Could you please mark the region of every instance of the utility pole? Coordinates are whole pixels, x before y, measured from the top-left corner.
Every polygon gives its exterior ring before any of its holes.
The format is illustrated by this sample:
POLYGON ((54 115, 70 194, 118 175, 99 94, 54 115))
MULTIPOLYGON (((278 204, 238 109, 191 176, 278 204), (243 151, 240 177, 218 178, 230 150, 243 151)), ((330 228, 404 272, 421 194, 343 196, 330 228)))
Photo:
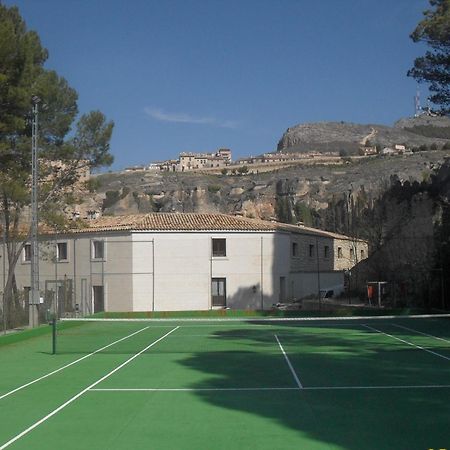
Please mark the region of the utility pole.
POLYGON ((34 327, 38 326, 38 305, 40 302, 39 277, 39 257, 38 234, 38 107, 40 100, 38 96, 33 96, 32 123, 32 181, 31 204, 31 233, 30 237, 31 245, 31 289, 29 301, 29 323, 30 327, 34 327))
POLYGON ((3 225, 3 230, 2 255, 3 271, 2 294, 2 305, 3 327, 3 333, 6 334, 7 321, 6 318, 7 311, 6 306, 5 296, 6 278, 6 257, 7 259, 6 252, 7 254, 6 247, 6 233, 4 223, 3 225))
POLYGON ((321 287, 320 276, 320 270, 319 251, 319 244, 317 236, 315 238, 316 248, 317 268, 317 277, 318 295, 319 311, 323 310, 322 309, 321 287))

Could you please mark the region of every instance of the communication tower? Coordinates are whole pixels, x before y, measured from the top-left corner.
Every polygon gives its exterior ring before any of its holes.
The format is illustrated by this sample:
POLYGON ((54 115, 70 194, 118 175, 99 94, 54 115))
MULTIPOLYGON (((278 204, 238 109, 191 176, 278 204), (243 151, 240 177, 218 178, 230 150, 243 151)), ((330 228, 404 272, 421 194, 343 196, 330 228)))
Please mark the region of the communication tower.
POLYGON ((418 88, 414 97, 414 101, 415 111, 414 117, 418 117, 421 115, 420 96, 420 92, 418 88))

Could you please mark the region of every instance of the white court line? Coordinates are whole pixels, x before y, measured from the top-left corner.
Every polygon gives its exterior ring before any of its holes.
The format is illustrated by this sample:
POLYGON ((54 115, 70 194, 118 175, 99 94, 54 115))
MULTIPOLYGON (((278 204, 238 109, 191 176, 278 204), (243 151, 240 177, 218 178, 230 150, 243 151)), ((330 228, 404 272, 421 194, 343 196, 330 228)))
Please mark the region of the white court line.
MULTIPOLYGON (((273 387, 271 388, 96 388, 90 389, 90 392, 191 392, 216 391, 221 392, 232 391, 279 391, 300 390, 296 387, 273 387)), ((450 388, 450 385, 404 385, 378 386, 327 386, 307 387, 303 387, 302 390, 361 390, 406 389, 427 389, 450 388)))
POLYGON ((413 329, 401 325, 395 324, 391 324, 394 326, 399 328, 403 328, 403 329, 429 337, 439 340, 449 343, 450 343, 450 340, 445 339, 440 337, 429 334, 413 329))
POLYGON ((308 390, 370 390, 375 389, 373 390, 381 389, 379 390, 388 389, 427 389, 446 388, 450 388, 450 385, 399 385, 397 386, 394 385, 390 386, 339 386, 317 387, 308 387, 303 389, 308 390))
POLYGON ((360 324, 363 326, 369 329, 385 335, 414 347, 422 350, 434 355, 450 361, 450 358, 421 346, 412 343, 405 340, 379 330, 370 326, 364 324, 360 324))
POLYGON ((96 381, 84 389, 64 403, 47 415, 11 439, 0 447, 0 450, 4 449, 43 423, 80 397, 88 391, 109 377, 139 356, 147 350, 162 340, 173 332, 179 328, 179 326, 177 326, 163 336, 158 339, 150 344, 142 350, 118 366, 107 374, 96 381))
POLYGON ((67 368, 89 357, 114 345, 139 333, 151 327, 149 326, 141 329, 133 333, 115 341, 103 347, 98 349, 93 352, 67 364, 53 371, 33 380, 10 391, 0 396, 0 400, 35 383, 36 383, 67 368))
POLYGON ((98 388, 90 389, 91 392, 156 392, 177 392, 218 391, 222 392, 223 391, 272 391, 295 390, 299 389, 296 387, 260 387, 252 388, 247 388, 98 388))
POLYGON ((277 340, 279 347, 280 348, 289 367, 294 378, 299 389, 302 389, 303 387, 291 363, 279 340, 277 335, 274 335, 276 340, 277 340))

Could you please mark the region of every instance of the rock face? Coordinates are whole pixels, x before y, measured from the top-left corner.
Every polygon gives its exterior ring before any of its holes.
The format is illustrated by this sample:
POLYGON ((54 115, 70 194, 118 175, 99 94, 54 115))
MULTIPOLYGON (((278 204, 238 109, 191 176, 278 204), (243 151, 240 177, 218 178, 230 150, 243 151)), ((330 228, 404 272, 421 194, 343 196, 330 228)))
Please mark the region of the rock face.
POLYGON ((369 140, 372 145, 391 146, 395 144, 405 144, 409 147, 417 147, 421 145, 429 145, 436 144, 442 146, 450 139, 450 134, 443 133, 443 129, 450 128, 450 120, 446 117, 437 117, 421 116, 417 118, 402 119, 396 123, 394 127, 372 124, 365 125, 341 122, 326 122, 301 124, 288 128, 278 143, 277 150, 289 152, 324 151, 345 151, 349 154, 356 154, 360 146, 365 144, 369 140))
MULTIPOLYGON (((300 165, 274 171, 250 175, 207 175, 196 173, 165 173, 155 172, 102 174, 96 177, 100 186, 97 191, 84 199, 88 209, 111 215, 152 212, 219 212, 269 220, 276 219, 290 222, 305 221, 309 213, 325 210, 333 199, 364 189, 368 198, 374 198, 388 186, 393 175, 401 180, 422 181, 430 175, 432 169, 445 159, 449 152, 442 151, 431 151, 405 156, 374 158, 344 162, 340 166, 320 164, 312 165, 300 165)), ((83 211, 87 208, 79 208, 83 211)))
POLYGON ((422 115, 418 117, 405 118, 398 120, 394 125, 395 128, 409 129, 415 126, 428 126, 441 128, 445 128, 450 127, 450 118, 446 116, 440 116, 434 117, 426 115, 422 115))

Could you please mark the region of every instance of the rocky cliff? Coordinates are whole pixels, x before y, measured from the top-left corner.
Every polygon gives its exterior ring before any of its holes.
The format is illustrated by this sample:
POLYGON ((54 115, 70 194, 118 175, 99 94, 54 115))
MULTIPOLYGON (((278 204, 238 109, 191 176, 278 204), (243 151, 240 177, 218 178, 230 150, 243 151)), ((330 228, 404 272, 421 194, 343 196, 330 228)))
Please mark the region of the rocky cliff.
POLYGON ((288 128, 278 143, 277 150, 288 152, 299 152, 315 150, 320 151, 345 151, 351 154, 356 154, 360 146, 367 144, 369 140, 372 145, 389 146, 396 144, 405 144, 411 148, 415 147, 436 145, 441 148, 450 138, 450 119, 446 117, 437 117, 421 116, 416 118, 401 119, 392 127, 374 124, 365 125, 342 122, 329 122, 301 124, 288 128))
POLYGON ((196 173, 167 173, 159 172, 113 173, 100 175, 95 178, 96 190, 84 198, 84 203, 78 207, 83 218, 88 210, 97 210, 112 215, 154 211, 169 212, 221 212, 265 219, 276 219, 291 222, 301 221, 312 222, 316 212, 327 209, 330 202, 351 193, 355 193, 363 189, 369 197, 374 198, 388 186, 392 177, 402 180, 421 181, 428 178, 433 168, 440 164, 447 155, 446 151, 430 151, 407 156, 342 160, 340 165, 317 164, 313 165, 299 165, 270 172, 247 175, 208 175, 196 173))

